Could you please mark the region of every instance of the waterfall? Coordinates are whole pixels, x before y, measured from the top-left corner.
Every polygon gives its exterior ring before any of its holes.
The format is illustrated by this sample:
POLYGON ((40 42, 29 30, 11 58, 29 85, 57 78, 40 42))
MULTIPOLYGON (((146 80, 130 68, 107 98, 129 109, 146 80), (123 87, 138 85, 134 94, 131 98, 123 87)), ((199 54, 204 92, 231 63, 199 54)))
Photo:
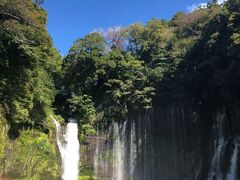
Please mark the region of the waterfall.
POLYGON ((56 135, 57 143, 60 153, 62 161, 64 157, 64 148, 62 142, 61 144, 62 129, 60 124, 55 118, 54 119, 52 115, 51 117, 53 120, 56 127, 56 135))
POLYGON ((124 180, 124 164, 125 156, 124 158, 125 150, 125 136, 126 122, 125 122, 122 127, 117 123, 114 124, 114 135, 113 152, 114 161, 113 164, 113 180, 124 180))
POLYGON ((61 138, 62 132, 61 125, 51 116, 55 124, 56 128, 57 144, 61 155, 63 172, 62 177, 63 180, 77 180, 78 178, 79 171, 78 169, 80 156, 79 158, 79 148, 80 146, 78 138, 78 126, 75 120, 73 119, 69 119, 69 123, 67 125, 66 132, 64 136, 64 143, 61 142, 61 138))
MULTIPOLYGON (((95 142, 94 147, 94 154, 93 158, 94 174, 96 179, 98 180, 107 179, 111 179, 113 168, 112 170, 113 165, 112 158, 112 147, 110 143, 107 140, 108 135, 103 133, 100 133, 98 124, 97 126, 97 130, 95 142)), ((111 130, 110 128, 109 133, 111 130)))
POLYGON ((136 133, 135 129, 136 127, 134 122, 132 122, 131 128, 131 132, 130 136, 131 134, 130 145, 130 177, 131 175, 130 179, 133 180, 134 172, 136 164, 136 154, 137 156, 136 152, 137 154, 136 150, 137 152, 136 141, 136 133))
POLYGON ((114 125, 109 128, 109 132, 112 132, 111 136, 112 142, 106 142, 106 140, 103 136, 103 134, 99 133, 99 129, 97 128, 95 147, 94 162, 93 161, 94 169, 94 174, 97 180, 98 179, 126 180, 124 179, 132 180, 134 179, 136 163, 137 163, 137 154, 136 125, 134 121, 132 122, 127 120, 124 124, 119 123, 115 123, 114 125))
POLYGON ((214 154, 211 165, 210 174, 209 172, 208 180, 217 179, 217 180, 221 180, 223 179, 223 175, 220 168, 220 163, 222 158, 221 158, 223 154, 224 149, 226 145, 224 138, 220 138, 214 141, 214 146, 215 147, 214 154))
POLYGON ((224 137, 224 129, 225 113, 225 109, 223 109, 222 112, 218 111, 215 117, 214 116, 215 124, 213 125, 213 129, 216 140, 215 138, 214 143, 214 153, 211 164, 211 168, 209 173, 208 180, 216 179, 218 180, 222 180, 223 178, 223 174, 221 168, 221 163, 223 154, 227 143, 224 137))
POLYGON ((231 162, 230 171, 227 176, 226 180, 235 180, 239 179, 237 177, 237 165, 238 157, 239 147, 239 143, 236 141, 234 144, 234 148, 233 153, 231 158, 231 162))
POLYGON ((65 138, 66 143, 65 150, 64 158, 63 163, 63 179, 66 180, 77 180, 79 172, 78 173, 79 157, 79 149, 78 130, 78 126, 76 122, 72 119, 70 119, 68 125, 67 123, 67 128, 65 138))
POLYGON ((97 125, 97 132, 96 136, 97 134, 96 141, 96 147, 94 157, 94 174, 96 177, 97 179, 99 175, 99 161, 100 157, 99 152, 99 128, 97 125))
POLYGON ((196 173, 195 174, 195 178, 193 179, 197 180, 200 178, 198 178, 202 168, 202 161, 200 161, 199 166, 197 169, 196 173))

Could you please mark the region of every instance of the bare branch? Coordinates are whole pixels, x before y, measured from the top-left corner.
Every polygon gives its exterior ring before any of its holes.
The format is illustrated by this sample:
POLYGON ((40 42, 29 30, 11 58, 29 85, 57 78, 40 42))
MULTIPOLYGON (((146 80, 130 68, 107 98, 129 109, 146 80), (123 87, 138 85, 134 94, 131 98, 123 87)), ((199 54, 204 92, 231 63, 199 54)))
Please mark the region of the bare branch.
POLYGON ((24 20, 19 17, 7 12, 1 11, 0 10, 0 14, 11 17, 11 18, 22 21, 24 20))

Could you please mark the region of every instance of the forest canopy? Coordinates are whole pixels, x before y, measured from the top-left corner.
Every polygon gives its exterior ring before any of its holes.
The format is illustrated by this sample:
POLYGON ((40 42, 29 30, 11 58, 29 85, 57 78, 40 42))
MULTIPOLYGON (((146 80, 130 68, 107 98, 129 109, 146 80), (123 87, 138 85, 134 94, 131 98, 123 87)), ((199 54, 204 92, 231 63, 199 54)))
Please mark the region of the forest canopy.
MULTIPOLYGON (((135 23, 127 27, 117 28, 113 28, 109 31, 104 32, 98 31, 76 40, 63 62, 63 70, 64 72, 62 84, 63 89, 58 95, 57 101, 64 112, 68 112, 76 115, 82 114, 83 108, 75 105, 72 100, 87 98, 90 105, 94 110, 92 115, 96 117, 95 121, 99 121, 99 117, 103 118, 104 124, 109 124, 113 121, 125 117, 130 113, 149 110, 158 105, 164 105, 170 101, 175 102, 187 99, 195 104, 210 103, 226 103, 234 99, 238 101, 236 98, 239 91, 239 42, 239 1, 233 0, 229 0, 223 6, 214 1, 208 4, 207 7, 197 9, 190 13, 178 12, 170 21, 164 20, 152 19, 146 24, 135 23)), ((91 114, 88 119, 92 119, 91 114)))
POLYGON ((138 23, 104 32, 94 32, 76 40, 66 56, 62 58, 53 46, 52 41, 46 29, 46 12, 40 7, 43 1, 22 0, 21 4, 15 0, 0 0, 1 9, 0 46, 0 65, 1 69, 0 78, 0 106, 2 115, 10 126, 10 135, 16 135, 19 129, 29 127, 47 130, 47 120, 54 107, 56 113, 66 117, 72 116, 78 118, 82 130, 84 126, 84 133, 94 133, 94 125, 100 121, 104 126, 122 118, 126 118, 129 114, 151 110, 154 106, 163 105, 170 101, 179 101, 184 98, 196 104, 219 102, 224 103, 234 100, 239 101, 236 97, 239 91, 239 48, 240 44, 239 15, 239 0, 230 0, 221 5, 214 1, 209 3, 206 7, 197 9, 191 13, 177 12, 171 20, 163 20, 153 19, 145 24, 138 23))

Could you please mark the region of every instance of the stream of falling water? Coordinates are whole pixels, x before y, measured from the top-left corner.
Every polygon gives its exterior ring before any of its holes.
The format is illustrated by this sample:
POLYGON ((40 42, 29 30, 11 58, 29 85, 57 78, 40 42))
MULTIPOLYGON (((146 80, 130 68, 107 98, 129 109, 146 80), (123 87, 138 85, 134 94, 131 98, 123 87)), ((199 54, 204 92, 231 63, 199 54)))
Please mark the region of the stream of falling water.
POLYGON ((227 143, 225 139, 223 134, 224 130, 224 127, 225 113, 222 113, 218 112, 215 117, 215 121, 216 121, 213 127, 214 132, 214 136, 219 137, 214 140, 214 152, 211 164, 211 168, 209 173, 208 180, 214 180, 214 179, 218 180, 222 180, 223 178, 223 174, 221 170, 221 162, 224 151, 226 147, 227 143))
POLYGON ((236 142, 234 144, 234 148, 233 153, 231 159, 231 163, 230 170, 227 176, 226 180, 235 180, 239 179, 237 177, 237 163, 238 159, 239 145, 238 140, 236 140, 236 142))
POLYGON ((99 128, 97 125, 97 134, 95 135, 97 135, 96 139, 97 137, 96 142, 96 147, 94 157, 94 174, 98 179, 99 171, 99 161, 100 157, 99 150, 99 128))
POLYGON ((103 143, 101 136, 99 132, 99 128, 97 128, 96 145, 94 157, 94 172, 96 179, 121 180, 127 180, 125 179, 133 180, 135 171, 137 154, 136 139, 136 126, 134 122, 131 123, 129 135, 129 140, 127 137, 127 126, 128 122, 122 123, 124 124, 115 123, 109 131, 113 132, 113 142, 112 147, 104 147, 107 149, 102 149, 103 143), (112 155, 112 161, 106 161, 109 160, 109 154, 110 150, 112 155), (127 143, 131 143, 128 146, 127 143), (125 159, 128 157, 130 159, 125 159), (129 148, 127 151, 127 147, 129 148), (127 153, 129 153, 127 157, 127 153))
POLYGON ((125 140, 124 136, 126 127, 126 121, 123 125, 123 127, 120 127, 120 125, 116 123, 114 125, 114 137, 115 139, 113 145, 113 154, 114 158, 113 171, 113 179, 111 180, 124 180, 124 161, 125 157, 124 156, 125 144, 125 140))
POLYGON ((79 155, 79 148, 80 146, 78 138, 78 126, 74 119, 69 119, 69 123, 67 125, 66 132, 64 136, 64 143, 61 142, 62 130, 60 123, 51 116, 55 124, 56 128, 57 144, 61 155, 63 172, 62 177, 63 180, 76 180, 78 179, 79 169, 78 170, 80 156, 79 155))
POLYGON ((223 175, 220 168, 221 159, 223 151, 226 145, 224 138, 220 138, 214 141, 215 146, 214 144, 215 149, 214 152, 215 152, 211 163, 211 167, 210 172, 208 178, 208 180, 212 180, 214 179, 221 180, 223 179, 223 175))
POLYGON ((137 156, 136 152, 137 154, 136 150, 137 152, 136 147, 136 140, 135 123, 133 122, 131 126, 131 132, 130 147, 130 177, 131 175, 130 179, 132 180, 134 179, 133 175, 134 177, 134 172, 136 164, 136 154, 137 156))

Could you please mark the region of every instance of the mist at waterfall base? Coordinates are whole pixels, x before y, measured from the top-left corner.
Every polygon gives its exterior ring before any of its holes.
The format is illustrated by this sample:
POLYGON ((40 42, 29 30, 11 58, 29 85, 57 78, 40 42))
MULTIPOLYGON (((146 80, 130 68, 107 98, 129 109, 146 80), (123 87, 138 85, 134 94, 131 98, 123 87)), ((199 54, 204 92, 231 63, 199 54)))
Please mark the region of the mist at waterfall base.
POLYGON ((191 106, 177 105, 130 117, 123 121, 117 122, 110 127, 108 136, 102 134, 98 129, 94 159, 94 163, 95 177, 100 180, 104 179, 109 180, 240 180, 240 155, 239 151, 240 139, 239 137, 240 127, 239 121, 240 113, 239 109, 234 107, 230 109, 223 107, 195 109, 191 106))
POLYGON ((69 119, 69 121, 67 125, 65 134, 63 136, 62 128, 59 122, 52 117, 56 127, 56 132, 57 144, 61 155, 62 163, 62 171, 63 169, 62 178, 64 180, 78 180, 79 170, 79 161, 80 157, 79 152, 79 148, 80 146, 78 138, 78 125, 74 119, 69 119))

